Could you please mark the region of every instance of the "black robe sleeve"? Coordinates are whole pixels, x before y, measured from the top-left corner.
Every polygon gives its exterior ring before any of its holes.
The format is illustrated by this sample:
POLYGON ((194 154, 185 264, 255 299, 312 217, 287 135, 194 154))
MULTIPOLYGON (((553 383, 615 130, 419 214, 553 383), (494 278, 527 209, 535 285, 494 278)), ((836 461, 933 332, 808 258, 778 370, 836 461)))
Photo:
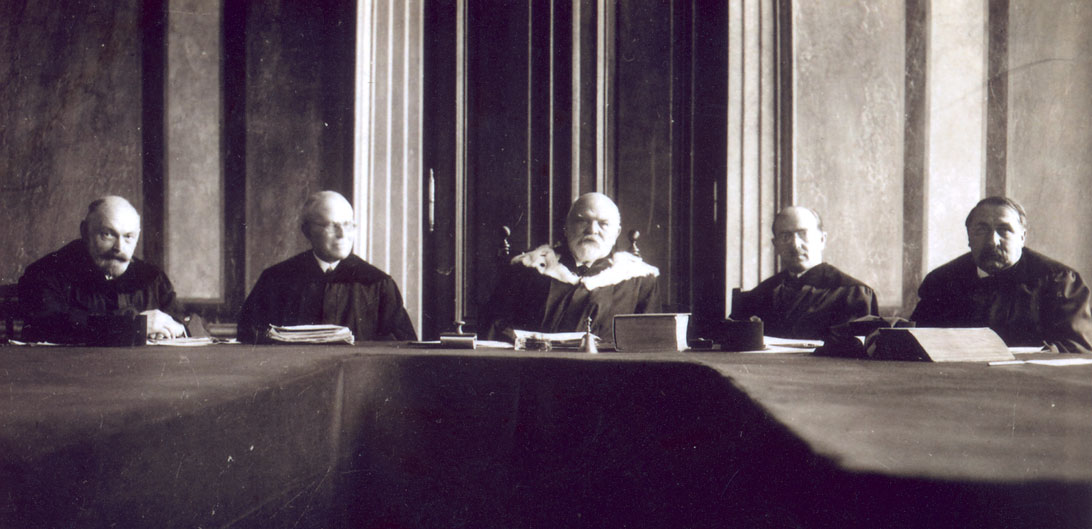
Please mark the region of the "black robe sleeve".
POLYGON ((489 339, 514 339, 513 329, 550 333, 583 331, 590 317, 592 332, 604 340, 613 340, 613 317, 620 314, 657 312, 661 310, 659 297, 658 270, 637 257, 625 252, 617 252, 594 263, 583 277, 576 275, 570 267, 570 258, 564 254, 560 256, 546 245, 514 258, 509 266, 505 268, 489 302, 482 310, 483 327, 489 339))
POLYGON ((510 341, 515 337, 511 333, 511 329, 537 330, 542 320, 550 289, 550 281, 534 270, 519 264, 510 264, 502 269, 499 280, 488 302, 482 308, 479 327, 485 339, 510 341))
POLYGON ((417 335, 407 312, 404 307, 403 299, 397 286, 392 278, 386 277, 378 286, 379 297, 378 310, 375 317, 377 324, 375 339, 409 341, 417 339, 417 335))
POLYGON ((323 275, 310 252, 304 252, 264 271, 244 303, 238 319, 238 336, 240 341, 251 343, 266 343, 265 332, 270 325, 334 324, 348 327, 358 341, 389 340, 415 340, 417 336, 397 286, 392 278, 355 256, 348 257, 329 275, 323 275))
POLYGON ((30 265, 19 281, 19 298, 25 321, 23 336, 28 341, 48 341, 58 343, 87 343, 94 338, 87 322, 92 315, 107 314, 111 315, 134 314, 150 310, 160 310, 181 322, 182 311, 170 281, 161 270, 143 261, 134 259, 124 274, 116 279, 107 281, 94 266, 79 240, 30 265))
POLYGON ((1053 298, 1055 302, 1048 312, 1044 314, 1043 331, 1045 341, 1060 352, 1077 353, 1092 353, 1092 314, 1090 314, 1090 290, 1075 271, 1070 270, 1056 277, 1053 287, 1053 298))
POLYGON ((275 280, 270 277, 269 270, 265 270, 262 274, 245 301, 238 318, 237 325, 237 337, 239 341, 246 343, 258 343, 263 341, 265 331, 274 320, 270 309, 277 303, 274 298, 275 290, 273 283, 275 280))
POLYGON ((1092 316, 1089 309, 1090 291, 1075 271, 1034 251, 1025 248, 1022 259, 1010 269, 988 278, 979 278, 972 257, 966 254, 930 272, 919 287, 919 301, 911 317, 919 327, 990 327, 1010 346, 1047 345, 1060 352, 1084 353, 1092 351, 1092 316))
POLYGON ((806 339, 824 339, 829 333, 830 328, 862 317, 878 315, 878 302, 874 291, 866 285, 823 262, 799 278, 793 279, 784 271, 764 281, 753 290, 740 293, 734 297, 731 318, 741 320, 756 316, 763 320, 765 335, 787 338, 806 339))

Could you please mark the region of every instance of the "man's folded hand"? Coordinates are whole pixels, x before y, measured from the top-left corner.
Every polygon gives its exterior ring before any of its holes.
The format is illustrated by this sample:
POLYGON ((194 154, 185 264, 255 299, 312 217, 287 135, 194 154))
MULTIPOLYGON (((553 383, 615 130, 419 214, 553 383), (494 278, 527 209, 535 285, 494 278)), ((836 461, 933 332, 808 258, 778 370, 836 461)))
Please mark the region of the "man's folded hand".
POLYGON ((185 327, 167 314, 157 309, 142 312, 147 318, 147 335, 149 339, 156 340, 172 339, 185 336, 185 327))

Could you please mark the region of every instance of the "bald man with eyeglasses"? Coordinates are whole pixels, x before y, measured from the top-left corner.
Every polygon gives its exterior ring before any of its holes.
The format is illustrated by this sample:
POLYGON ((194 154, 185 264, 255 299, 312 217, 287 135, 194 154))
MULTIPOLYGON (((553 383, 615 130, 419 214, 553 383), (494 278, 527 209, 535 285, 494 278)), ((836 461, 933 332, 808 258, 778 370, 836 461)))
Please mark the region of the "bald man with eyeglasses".
POLYGON ((824 339, 831 327, 862 317, 878 314, 878 302, 872 288, 822 260, 827 238, 819 214, 810 208, 792 205, 778 213, 773 224, 773 244, 783 268, 780 272, 762 282, 751 291, 740 293, 733 301, 731 319, 744 319, 757 315, 764 323, 764 333, 769 336, 800 339, 824 339))
POLYGON ((417 336, 406 310, 398 287, 390 276, 352 253, 357 231, 352 206, 342 195, 333 191, 321 191, 310 196, 304 205, 301 217, 301 230, 311 244, 311 249, 266 269, 245 301, 238 320, 238 335, 241 342, 258 343, 267 341, 267 331, 270 325, 332 324, 348 327, 357 341, 398 340, 415 340, 417 336))

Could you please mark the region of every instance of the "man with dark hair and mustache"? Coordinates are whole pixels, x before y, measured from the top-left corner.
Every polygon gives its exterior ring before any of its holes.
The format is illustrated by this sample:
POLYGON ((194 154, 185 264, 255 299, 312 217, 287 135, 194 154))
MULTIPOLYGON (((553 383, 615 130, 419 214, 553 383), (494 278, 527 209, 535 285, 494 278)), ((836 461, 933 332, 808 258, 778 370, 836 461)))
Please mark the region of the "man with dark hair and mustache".
POLYGON ((140 236, 140 215, 127 200, 118 196, 105 196, 92 202, 80 227, 81 238, 42 258, 27 267, 19 282, 19 298, 25 312, 25 323, 22 336, 25 340, 61 343, 88 343, 96 340, 95 331, 88 324, 89 318, 96 315, 142 314, 146 316, 148 338, 165 339, 185 336, 185 327, 172 316, 180 313, 174 290, 166 275, 158 268, 132 256, 140 236))
POLYGON ((613 339, 613 317, 618 314, 659 312, 658 269, 629 252, 615 250, 614 246, 621 230, 619 209, 610 198, 600 193, 587 193, 576 199, 568 214, 565 229, 567 243, 556 250, 547 244, 513 258, 483 312, 482 321, 489 337, 513 339, 512 329, 542 332, 573 332, 585 330, 590 317, 592 333, 608 341, 613 339))
POLYGON ((1025 247, 1028 229, 1027 215, 1021 205, 1007 197, 992 196, 981 200, 970 212, 965 223, 971 251, 930 272, 919 287, 919 301, 911 318, 921 327, 990 327, 1010 346, 1033 346, 1046 345, 1058 352, 1088 353, 1092 348, 1092 317, 1089 306, 1090 291, 1077 272, 1065 265, 1025 247))
POLYGON ((731 319, 744 319, 757 315, 763 321, 765 335, 785 338, 808 339, 825 339, 830 327, 861 317, 878 314, 878 302, 872 288, 822 260, 826 237, 819 214, 810 208, 798 206, 784 208, 776 215, 772 226, 774 247, 783 268, 780 272, 762 282, 753 290, 741 293, 733 299, 731 319))

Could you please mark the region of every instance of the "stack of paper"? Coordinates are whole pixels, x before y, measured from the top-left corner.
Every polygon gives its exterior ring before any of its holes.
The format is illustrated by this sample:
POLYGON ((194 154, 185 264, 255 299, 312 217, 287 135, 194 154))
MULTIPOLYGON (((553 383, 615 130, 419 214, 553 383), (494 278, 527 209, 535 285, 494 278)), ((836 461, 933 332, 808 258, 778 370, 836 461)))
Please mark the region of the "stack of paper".
MULTIPOLYGON (((515 335, 514 350, 550 350, 579 351, 585 334, 584 332, 544 333, 513 329, 515 335)), ((599 343, 600 339, 594 335, 591 336, 599 343)))
POLYGON ((344 342, 350 344, 354 344, 354 337, 352 333, 347 327, 335 325, 317 324, 312 325, 278 326, 271 325, 267 332, 267 336, 274 341, 290 343, 329 343, 344 342))

